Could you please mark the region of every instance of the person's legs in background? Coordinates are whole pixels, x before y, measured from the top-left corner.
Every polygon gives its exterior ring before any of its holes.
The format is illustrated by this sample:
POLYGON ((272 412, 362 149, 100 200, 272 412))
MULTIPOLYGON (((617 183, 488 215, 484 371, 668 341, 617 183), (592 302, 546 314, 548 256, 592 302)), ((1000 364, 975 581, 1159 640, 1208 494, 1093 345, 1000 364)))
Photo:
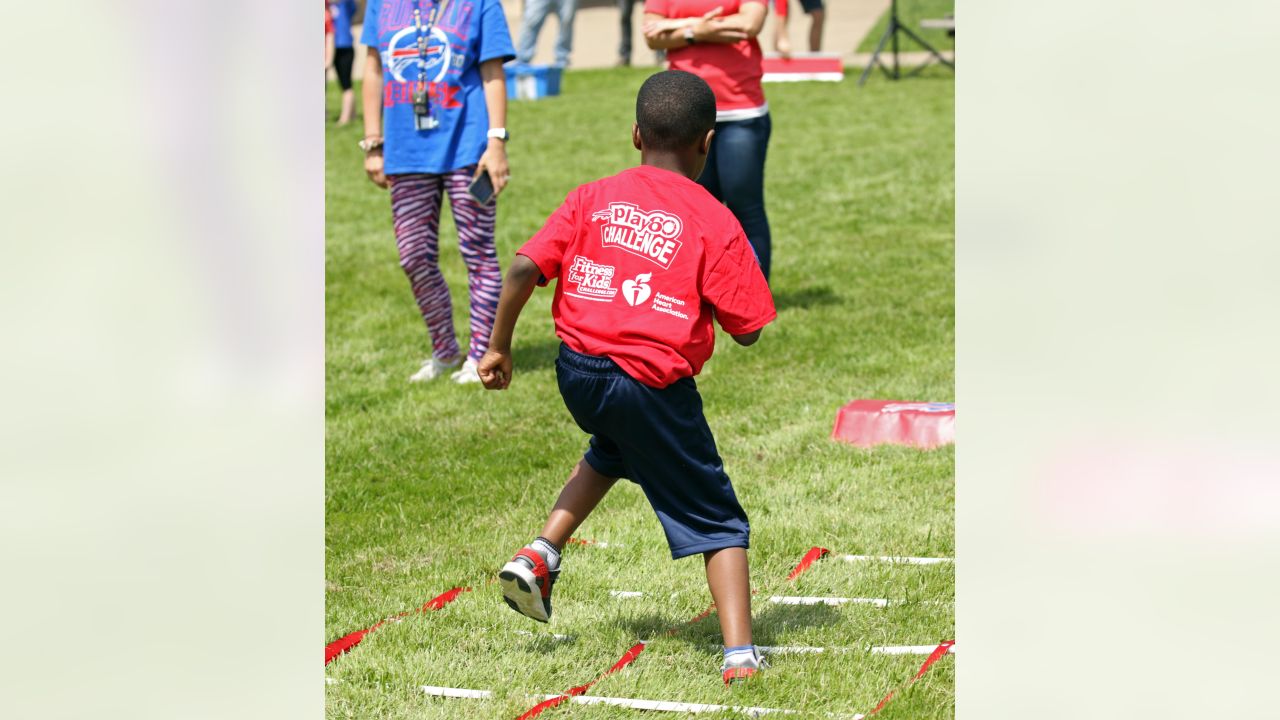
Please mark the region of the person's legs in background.
POLYGON ((771 261, 771 234, 764 202, 764 170, 768 143, 771 132, 771 117, 767 114, 753 119, 717 123, 707 167, 699 181, 716 197, 724 202, 741 224, 756 255, 766 279, 770 277, 771 261))
POLYGON ((809 49, 812 53, 821 51, 823 30, 825 22, 825 10, 823 0, 801 0, 801 4, 804 11, 810 17, 809 40, 809 49))
POLYGON ((337 124, 340 125, 346 125, 351 121, 354 115, 355 101, 353 90, 348 89, 342 92, 341 107, 340 115, 337 124))
POLYGON ((517 61, 522 64, 528 64, 532 62, 535 53, 537 38, 548 15, 551 11, 555 0, 526 0, 517 47, 517 61))
MULTIPOLYGON (((470 300, 470 339, 467 357, 468 365, 475 366, 488 348, 488 343, 495 319, 502 279, 496 252, 495 235, 496 203, 481 206, 468 191, 475 169, 473 165, 449 172, 445 176, 445 185, 459 238, 459 249, 467 269, 470 300)), ((457 382, 477 382, 479 378, 471 372, 467 377, 454 377, 457 382)))
POLYGON ((722 123, 717 123, 715 128, 716 132, 708 152, 708 157, 701 175, 697 178, 697 182, 701 185, 715 198, 723 203, 724 199, 720 182, 719 167, 717 160, 720 153, 718 148, 722 123))
POLYGON ((618 66, 629 66, 631 62, 633 29, 632 20, 633 8, 636 0, 617 0, 620 17, 620 38, 618 54, 618 66))
POLYGON ((352 81, 352 73, 354 57, 354 48, 349 47, 335 49, 334 66, 342 91, 340 114, 337 123, 344 126, 351 121, 354 115, 355 103, 352 81))
POLYGON ((559 33, 555 51, 555 64, 560 67, 567 67, 570 62, 573 44, 574 22, 577 0, 559 0, 558 14, 559 18, 559 33))
POLYGON ((411 380, 416 381, 433 379, 458 362, 461 353, 454 333, 451 300, 448 287, 439 267, 439 248, 438 229, 442 197, 442 176, 426 174, 391 175, 391 208, 400 263, 409 281, 421 314, 430 334, 433 348, 432 356, 411 380))
POLYGON ((820 52, 822 44, 822 39, 825 17, 825 10, 820 8, 810 13, 811 22, 810 29, 809 45, 812 52, 820 52))

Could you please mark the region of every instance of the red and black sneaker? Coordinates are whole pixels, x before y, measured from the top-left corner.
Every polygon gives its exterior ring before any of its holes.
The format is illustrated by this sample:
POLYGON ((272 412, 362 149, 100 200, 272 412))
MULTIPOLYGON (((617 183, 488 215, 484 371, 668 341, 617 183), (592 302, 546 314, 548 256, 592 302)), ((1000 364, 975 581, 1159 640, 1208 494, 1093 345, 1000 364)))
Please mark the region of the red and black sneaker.
POLYGON ((754 667, 731 667, 722 669, 722 675, 724 683, 727 686, 737 681, 752 677, 758 672, 758 668, 754 667))
POLYGON ((753 650, 750 654, 731 655, 732 659, 726 658, 721 668, 723 681, 726 686, 738 681, 753 677, 762 669, 769 666, 757 650, 753 650))
POLYGON ((514 610, 539 622, 548 622, 552 614, 551 595, 552 589, 560 570, 551 571, 542 556, 528 546, 515 553, 515 557, 503 567, 498 576, 502 584, 504 600, 514 610))

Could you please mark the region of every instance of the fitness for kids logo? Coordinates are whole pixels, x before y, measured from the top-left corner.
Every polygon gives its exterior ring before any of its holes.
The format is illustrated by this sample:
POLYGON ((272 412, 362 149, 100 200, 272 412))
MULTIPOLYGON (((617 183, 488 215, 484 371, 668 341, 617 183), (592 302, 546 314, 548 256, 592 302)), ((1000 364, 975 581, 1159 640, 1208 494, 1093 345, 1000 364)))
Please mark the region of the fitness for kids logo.
MULTIPOLYGON (((612 282, 615 272, 615 266, 597 264, 588 258, 576 255, 565 276, 566 283, 577 284, 577 293, 566 289, 565 294, 584 299, 596 301, 610 302, 617 292, 617 288, 612 287, 612 282)), ((624 284, 624 296, 627 291, 624 284)))
POLYGON ((661 210, 646 212, 634 204, 622 202, 612 202, 607 209, 595 211, 592 216, 592 220, 604 220, 605 224, 601 226, 601 244, 605 247, 616 247, 649 260, 665 269, 669 268, 682 243, 678 240, 683 228, 683 223, 679 217, 661 210))

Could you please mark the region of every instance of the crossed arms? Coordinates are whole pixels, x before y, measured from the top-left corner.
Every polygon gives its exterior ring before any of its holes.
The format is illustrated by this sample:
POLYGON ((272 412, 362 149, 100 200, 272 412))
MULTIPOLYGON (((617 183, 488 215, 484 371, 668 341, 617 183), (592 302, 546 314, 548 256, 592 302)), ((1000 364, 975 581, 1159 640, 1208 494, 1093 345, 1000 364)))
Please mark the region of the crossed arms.
POLYGON ((729 44, 756 37, 763 27, 767 6, 762 2, 749 1, 742 4, 737 14, 723 16, 723 8, 718 7, 702 16, 686 18, 669 18, 653 13, 644 13, 645 24, 642 29, 649 47, 654 50, 683 48, 691 44, 686 39, 686 29, 691 29, 695 42, 729 44))

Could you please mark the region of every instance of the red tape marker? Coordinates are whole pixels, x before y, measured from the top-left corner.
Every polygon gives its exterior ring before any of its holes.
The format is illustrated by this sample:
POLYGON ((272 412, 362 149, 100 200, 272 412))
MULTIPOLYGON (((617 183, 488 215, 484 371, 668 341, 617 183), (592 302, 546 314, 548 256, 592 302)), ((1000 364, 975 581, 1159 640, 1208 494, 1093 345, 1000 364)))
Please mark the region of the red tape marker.
POLYGON ((528 720, 535 717, 545 710, 556 706, 568 700, 574 696, 583 695, 589 688, 600 680, 631 663, 644 649, 644 643, 638 643, 633 646, 610 668, 593 680, 585 684, 571 688, 567 693, 544 701, 536 705, 517 718, 517 720, 528 720))
POLYGON ((955 640, 950 640, 940 643, 935 649, 926 659, 919 670, 914 677, 912 681, 917 680, 926 673, 931 666, 939 659, 948 653, 951 647, 955 644, 955 640))
POLYGON ((456 587, 434 598, 423 605, 419 612, 427 610, 439 610, 445 605, 456 599, 460 593, 471 590, 469 588, 456 587))
POLYGON ((377 629, 387 622, 399 620, 415 612, 424 612, 428 610, 437 610, 456 599, 459 594, 471 590, 464 587, 456 587, 432 599, 415 611, 406 611, 385 620, 379 622, 368 628, 350 633, 326 645, 325 650, 325 666, 337 657, 347 652, 361 642, 365 636, 377 629))
MULTIPOLYGON (((910 681, 908 681, 907 686, 913 683, 924 675, 938 659, 946 655, 951 647, 955 644, 955 640, 948 640, 939 644, 926 659, 920 668, 910 681)), ((880 702, 868 715, 873 715, 882 709, 894 696, 897 690, 893 690, 888 693, 880 702)))
POLYGON ((334 641, 326 645, 325 650, 325 666, 338 656, 346 652, 362 641, 365 635, 381 626, 384 623, 380 622, 371 627, 353 632, 334 641))
POLYGON ((827 555, 830 551, 824 548, 814 546, 808 551, 787 577, 788 582, 793 580, 808 569, 813 563, 827 555))

